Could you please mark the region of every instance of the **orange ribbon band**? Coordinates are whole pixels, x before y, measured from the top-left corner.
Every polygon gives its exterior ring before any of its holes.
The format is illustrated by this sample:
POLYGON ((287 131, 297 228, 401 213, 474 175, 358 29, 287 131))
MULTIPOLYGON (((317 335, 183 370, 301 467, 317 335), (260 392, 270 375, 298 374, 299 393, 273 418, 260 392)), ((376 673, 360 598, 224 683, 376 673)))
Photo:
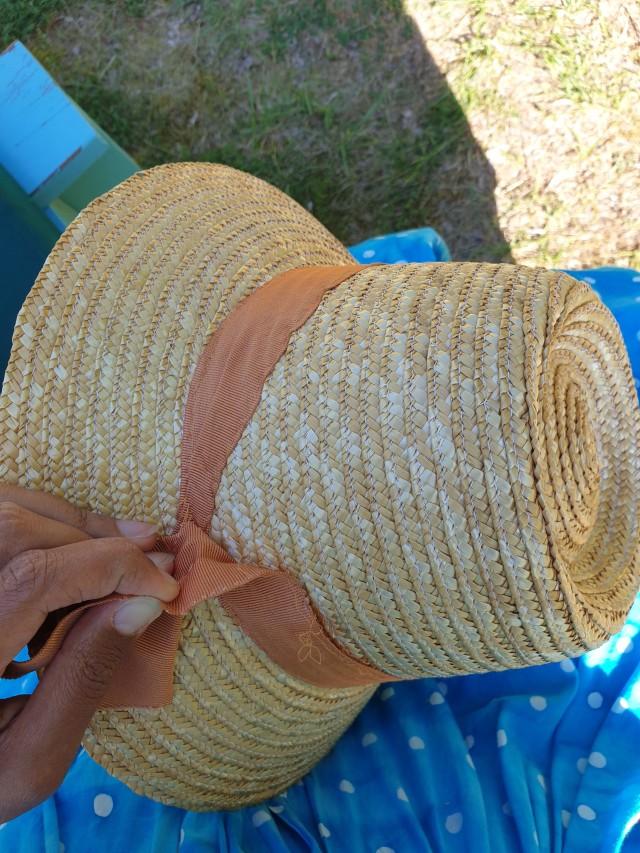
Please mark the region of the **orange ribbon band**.
MULTIPOLYGON (((217 598, 246 634, 282 669, 303 681, 328 688, 375 684, 398 679, 352 657, 329 637, 301 584, 283 568, 275 570, 237 563, 209 535, 217 491, 226 463, 260 402, 264 383, 286 350, 292 333, 303 325, 318 306, 324 294, 364 268, 359 265, 336 267, 303 267, 281 274, 254 291, 219 326, 204 349, 189 390, 183 428, 180 498, 177 525, 173 534, 161 538, 156 549, 175 554, 175 576, 181 591, 174 601, 163 604, 164 612, 135 641, 102 698, 99 708, 161 707, 173 699, 173 672, 183 616, 204 599, 217 598)), ((15 679, 49 664, 71 628, 87 608, 131 596, 112 594, 50 615, 45 628, 29 643, 30 660, 11 662, 2 677, 15 679)))

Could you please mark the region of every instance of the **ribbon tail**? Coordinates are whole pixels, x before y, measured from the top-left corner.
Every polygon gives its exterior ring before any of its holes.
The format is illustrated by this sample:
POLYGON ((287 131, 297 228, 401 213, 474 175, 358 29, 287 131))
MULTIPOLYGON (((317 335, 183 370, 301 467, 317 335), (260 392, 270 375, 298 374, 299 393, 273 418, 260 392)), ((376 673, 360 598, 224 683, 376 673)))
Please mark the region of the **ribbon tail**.
POLYGON ((98 710, 141 708, 158 708, 171 703, 173 699, 173 671, 179 643, 182 620, 182 615, 164 612, 141 635, 137 637, 127 655, 121 662, 98 706, 98 710))
POLYGON ((302 681, 321 687, 343 687, 366 686, 399 679, 354 658, 331 639, 313 609, 301 584, 282 571, 263 570, 261 574, 248 582, 219 596, 219 601, 247 635, 282 669, 302 681))
POLYGON ((52 661, 62 645, 67 635, 87 609, 94 606, 126 598, 119 594, 113 594, 102 598, 79 604, 70 609, 60 619, 59 611, 52 612, 34 638, 29 642, 28 647, 30 656, 28 660, 22 661, 11 661, 0 676, 5 679, 14 679, 22 677, 31 672, 39 670, 49 665, 52 661))
MULTIPOLYGON (((173 698, 173 670, 179 642, 182 615, 165 612, 136 638, 120 663, 96 710, 139 708, 157 708, 171 703, 173 698)), ((24 661, 10 661, 1 677, 8 679, 17 679, 31 672, 40 670, 50 664, 60 649, 66 636, 88 608, 108 603, 114 600, 124 600, 130 597, 119 594, 113 594, 101 599, 80 604, 56 622, 50 633, 43 631, 29 644, 30 658, 24 661)))

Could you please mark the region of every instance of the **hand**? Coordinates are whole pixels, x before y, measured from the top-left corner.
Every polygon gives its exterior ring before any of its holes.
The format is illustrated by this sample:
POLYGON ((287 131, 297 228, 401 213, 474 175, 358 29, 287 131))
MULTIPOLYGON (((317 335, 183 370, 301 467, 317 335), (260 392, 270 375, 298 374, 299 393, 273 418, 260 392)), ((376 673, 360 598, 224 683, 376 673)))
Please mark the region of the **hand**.
POLYGON ((138 522, 124 522, 83 511, 53 495, 0 484, 0 673, 39 629, 48 614, 59 608, 108 595, 113 592, 145 597, 90 608, 70 631, 33 694, 0 700, 0 822, 6 822, 34 807, 57 790, 75 756, 82 737, 120 661, 133 639, 163 611, 159 601, 173 601, 180 589, 172 576, 173 560, 170 554, 146 553, 155 545, 156 536, 152 526, 138 522))

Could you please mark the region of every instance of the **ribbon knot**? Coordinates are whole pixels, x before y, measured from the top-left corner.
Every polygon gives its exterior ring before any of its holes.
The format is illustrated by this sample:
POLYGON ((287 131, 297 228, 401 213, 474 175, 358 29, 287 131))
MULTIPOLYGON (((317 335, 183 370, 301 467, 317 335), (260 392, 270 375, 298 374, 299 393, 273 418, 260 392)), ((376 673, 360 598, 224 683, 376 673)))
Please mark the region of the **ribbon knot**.
POLYGON ((226 593, 239 588, 260 577, 264 577, 270 571, 256 566, 239 564, 199 526, 190 519, 181 524, 175 532, 159 539, 156 550, 173 554, 175 567, 174 578, 180 583, 180 593, 173 601, 163 604, 165 612, 175 615, 184 615, 206 598, 214 597, 219 598, 226 593))

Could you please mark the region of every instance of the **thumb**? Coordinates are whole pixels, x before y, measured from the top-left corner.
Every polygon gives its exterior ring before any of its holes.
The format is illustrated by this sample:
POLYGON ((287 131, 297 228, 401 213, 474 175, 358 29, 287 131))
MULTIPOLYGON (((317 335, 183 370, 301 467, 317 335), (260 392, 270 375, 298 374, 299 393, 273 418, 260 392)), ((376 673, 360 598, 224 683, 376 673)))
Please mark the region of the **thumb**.
POLYGON ((89 609, 68 634, 61 648, 47 668, 38 686, 20 715, 12 723, 12 741, 20 744, 21 761, 33 762, 40 774, 40 783, 53 793, 62 782, 100 700, 134 637, 163 612, 159 600, 147 598, 132 598, 124 603, 117 601, 89 609))

